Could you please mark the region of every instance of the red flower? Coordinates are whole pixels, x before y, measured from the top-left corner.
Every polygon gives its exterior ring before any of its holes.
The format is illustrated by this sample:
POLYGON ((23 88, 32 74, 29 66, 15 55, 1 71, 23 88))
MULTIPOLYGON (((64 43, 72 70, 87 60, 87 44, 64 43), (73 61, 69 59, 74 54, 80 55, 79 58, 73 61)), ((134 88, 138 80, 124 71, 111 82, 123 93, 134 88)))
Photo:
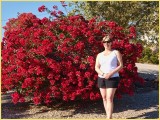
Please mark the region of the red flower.
POLYGON ((81 72, 80 71, 76 71, 76 76, 79 77, 81 76, 81 72))
POLYGON ((100 99, 101 97, 100 93, 96 93, 96 99, 100 99))
POLYGON ((16 92, 15 92, 11 95, 12 99, 12 102, 15 104, 19 101, 20 97, 20 95, 16 92))
POLYGON ((62 32, 59 36, 60 39, 64 39, 65 37, 65 36, 62 32))
POLYGON ((53 16, 58 17, 57 14, 57 12, 56 11, 52 11, 50 14, 53 16))
POLYGON ((78 85, 79 87, 83 87, 84 85, 84 83, 83 82, 79 82, 78 85))
POLYGON ((22 39, 19 40, 21 41, 19 41, 22 46, 25 46, 26 44, 26 40, 22 39))
MULTIPOLYGON (((67 26, 65 25, 61 25, 60 28, 61 30, 65 31, 67 28, 67 26)), ((65 40, 66 42, 68 41, 66 40, 65 40)), ((68 37, 68 39, 69 39, 69 38, 68 37)))
POLYGON ((82 69, 86 69, 86 65, 84 64, 80 64, 80 68, 82 69))
POLYGON ((61 11, 58 11, 59 16, 60 15, 61 15, 65 14, 61 11))
POLYGON ((73 30, 73 26, 69 25, 68 27, 67 25, 67 31, 72 31, 73 30))
POLYGON ((134 26, 131 26, 129 29, 130 33, 135 33, 136 31, 134 26))
POLYGON ((47 39, 44 39, 42 42, 43 47, 44 46, 49 44, 51 42, 47 39))
POLYGON ((116 30, 119 31, 123 30, 123 27, 118 27, 120 26, 116 27, 116 30))
POLYGON ((113 22, 108 22, 108 24, 107 25, 112 29, 118 25, 116 23, 112 21, 113 22))
POLYGON ((82 42, 78 42, 75 47, 76 49, 80 50, 84 49, 84 43, 82 42))
POLYGON ((134 26, 131 26, 129 29, 130 34, 127 36, 130 38, 135 38, 136 36, 136 31, 134 26))
POLYGON ((91 74, 90 72, 85 72, 85 76, 86 78, 90 78, 91 74))
POLYGON ((22 89, 23 88, 31 87, 33 84, 32 85, 33 81, 31 78, 26 78, 23 83, 22 85, 22 89))
POLYGON ((92 91, 90 94, 90 98, 91 100, 95 100, 95 95, 92 91))
POLYGON ((88 42, 91 44, 95 43, 94 42, 94 37, 92 35, 90 38, 89 36, 88 42))
MULTIPOLYGON (((43 24, 47 24, 45 23, 49 22, 49 19, 45 17, 41 20, 42 25, 43 24)), ((39 34, 42 34, 43 33, 42 30, 43 29, 39 30, 39 34)))
POLYGON ((53 85, 55 84, 55 81, 54 80, 50 80, 50 84, 53 85))
POLYGON ((65 1, 60 1, 63 7, 67 6, 65 3, 65 1))
POLYGON ((56 5, 54 5, 53 8, 54 9, 58 10, 58 6, 56 5))
POLYGON ((86 36, 92 36, 93 35, 91 31, 87 31, 86 36))
POLYGON ((79 63, 80 61, 80 57, 78 56, 77 55, 74 59, 74 63, 79 63))
POLYGON ((71 98, 71 100, 75 100, 76 96, 76 94, 74 93, 72 93, 71 98))
POLYGON ((19 100, 19 102, 25 103, 23 102, 25 102, 25 98, 23 97, 22 96, 19 100))
POLYGON ((40 12, 44 12, 46 8, 44 5, 38 8, 39 13, 40 12))
POLYGON ((55 80, 60 80, 60 75, 57 75, 55 76, 54 77, 55 80))
POLYGON ((88 63, 89 61, 90 66, 93 66, 95 62, 93 57, 91 56, 90 55, 87 59, 88 63))
POLYGON ((68 101, 68 97, 65 95, 64 97, 63 95, 63 100, 66 101, 68 101))
POLYGON ((127 69, 131 71, 135 68, 134 67, 132 64, 128 64, 127 69))
POLYGON ((49 79, 53 79, 54 75, 52 72, 48 74, 47 78, 49 79))
POLYGON ((53 93, 55 97, 56 98, 60 98, 61 94, 60 92, 55 92, 54 90, 54 93, 53 93))
POLYGON ((34 97, 33 100, 34 104, 36 105, 40 104, 41 100, 40 97, 34 97))

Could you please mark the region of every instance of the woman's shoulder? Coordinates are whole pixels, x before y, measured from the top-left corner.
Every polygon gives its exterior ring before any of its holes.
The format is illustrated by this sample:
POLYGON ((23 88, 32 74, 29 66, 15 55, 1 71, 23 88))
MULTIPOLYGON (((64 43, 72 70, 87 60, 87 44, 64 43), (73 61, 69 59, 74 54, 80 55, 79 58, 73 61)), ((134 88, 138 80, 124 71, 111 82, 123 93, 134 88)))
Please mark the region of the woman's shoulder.
POLYGON ((122 54, 118 51, 120 50, 113 50, 116 55, 120 55, 122 54))
POLYGON ((98 56, 100 56, 105 52, 103 51, 99 53, 98 52, 98 56))
POLYGON ((97 57, 99 57, 103 55, 103 52, 101 52, 97 54, 97 57))
POLYGON ((119 51, 115 49, 113 50, 115 53, 119 53, 119 51))

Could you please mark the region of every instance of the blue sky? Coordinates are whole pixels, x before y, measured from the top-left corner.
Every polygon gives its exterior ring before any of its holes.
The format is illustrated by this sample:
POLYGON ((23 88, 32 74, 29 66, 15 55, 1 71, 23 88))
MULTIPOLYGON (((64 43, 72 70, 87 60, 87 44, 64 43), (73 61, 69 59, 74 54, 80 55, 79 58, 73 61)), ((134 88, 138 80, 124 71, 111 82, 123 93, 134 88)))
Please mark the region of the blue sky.
MULTIPOLYGON (((49 14, 45 12, 40 13, 39 11, 38 13, 38 7, 43 6, 41 5, 45 5, 49 10, 53 10, 53 6, 56 5, 57 5, 59 10, 64 11, 62 12, 66 13, 64 8, 62 6, 60 2, 59 1, 49 2, 45 1, 47 2, 31 2, 27 1, 26 3, 26 1, 20 2, 15 1, 13 2, 7 2, 9 1, 5 2, 3 0, 2 5, 2 9, 1 7, 2 13, 2 19, 1 17, 2 23, 2 28, 1 26, 2 32, 2 38, 3 36, 4 30, 2 29, 3 25, 4 27, 7 21, 8 23, 8 19, 13 18, 17 18, 18 12, 21 13, 30 13, 28 12, 32 13, 38 17, 38 18, 49 17, 49 14)), ((67 6, 67 10, 69 11, 72 9, 68 7, 67 6)))

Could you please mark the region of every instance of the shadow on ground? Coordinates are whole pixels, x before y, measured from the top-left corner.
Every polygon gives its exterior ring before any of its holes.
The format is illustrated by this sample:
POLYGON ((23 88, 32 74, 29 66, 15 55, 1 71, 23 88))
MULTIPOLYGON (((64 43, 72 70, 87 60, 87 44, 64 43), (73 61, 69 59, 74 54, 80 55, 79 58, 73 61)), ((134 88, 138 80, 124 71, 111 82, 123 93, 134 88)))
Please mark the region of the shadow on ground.
POLYGON ((115 99, 114 104, 115 102, 115 106, 114 111, 116 113, 125 111, 130 110, 134 110, 136 112, 147 109, 155 109, 154 111, 150 112, 143 113, 143 115, 137 115, 134 117, 128 118, 130 119, 143 117, 144 118, 159 118, 158 113, 159 115, 158 110, 159 112, 158 108, 159 104, 158 106, 158 91, 149 91, 151 92, 143 93, 135 94, 133 97, 125 96, 120 100, 115 99))
MULTIPOLYGON (((12 119, 15 118, 21 118, 23 115, 24 117, 23 112, 24 112, 29 109, 30 109, 29 104, 28 102, 24 103, 19 103, 15 105, 11 102, 11 98, 10 94, 12 93, 9 93, 5 95, 2 95, 2 101, 1 105, 2 111, 2 118, 5 118, 3 119, 8 118, 12 119)), ((26 114, 25 116, 27 116, 26 114)))

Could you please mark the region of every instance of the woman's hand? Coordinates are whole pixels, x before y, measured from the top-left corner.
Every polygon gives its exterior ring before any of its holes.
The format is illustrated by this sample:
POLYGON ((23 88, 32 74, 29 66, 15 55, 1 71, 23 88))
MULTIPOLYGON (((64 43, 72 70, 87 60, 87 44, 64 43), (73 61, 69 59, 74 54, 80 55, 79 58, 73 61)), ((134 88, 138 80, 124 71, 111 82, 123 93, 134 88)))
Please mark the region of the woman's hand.
POLYGON ((111 73, 106 73, 104 76, 105 79, 109 79, 112 75, 111 73))

